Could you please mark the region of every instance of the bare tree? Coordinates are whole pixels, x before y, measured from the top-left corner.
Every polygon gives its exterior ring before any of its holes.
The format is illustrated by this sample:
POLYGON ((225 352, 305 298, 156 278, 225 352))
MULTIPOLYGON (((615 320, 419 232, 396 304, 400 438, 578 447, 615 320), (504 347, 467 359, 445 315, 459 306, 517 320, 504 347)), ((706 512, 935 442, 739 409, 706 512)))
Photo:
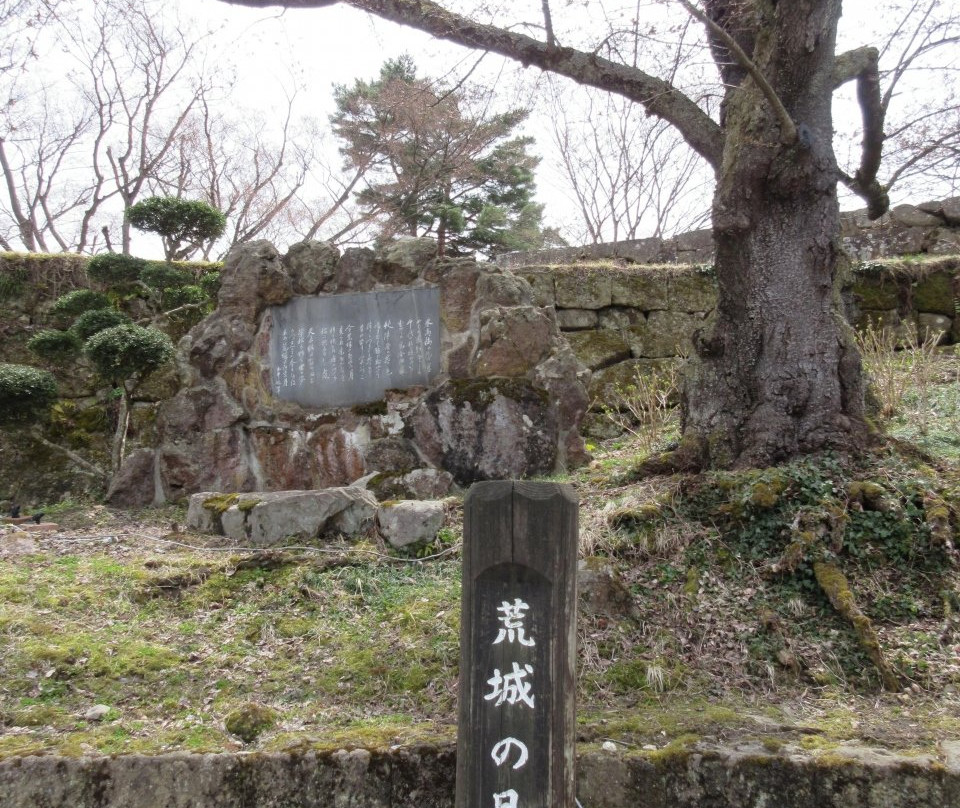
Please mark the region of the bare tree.
MULTIPOLYGON (((74 214, 86 206, 86 191, 65 177, 65 172, 90 126, 90 117, 81 110, 71 114, 63 105, 53 113, 50 103, 45 99, 41 107, 33 109, 14 123, 7 117, 8 134, 0 137, 0 164, 6 196, 0 204, 15 227, 20 241, 29 251, 69 250, 72 246, 71 233, 74 214)), ((4 249, 10 249, 9 239, 3 238, 4 249)))
POLYGON ((891 3, 882 28, 868 20, 853 36, 873 33, 882 43, 877 49, 865 46, 853 49, 838 63, 837 82, 851 81, 851 88, 842 88, 838 94, 850 107, 859 102, 863 122, 860 128, 847 126, 840 129, 841 149, 852 155, 862 150, 862 158, 855 170, 842 172, 841 180, 851 193, 883 200, 896 186, 912 194, 958 192, 960 177, 960 66, 943 57, 960 44, 960 13, 955 4, 946 4, 933 0, 897 0, 891 3), (935 76, 936 89, 930 85, 935 76))
MULTIPOLYGON (((46 16, 47 49, 57 42, 75 62, 62 81, 37 82, 33 74, 46 75, 39 60, 28 61, 26 70, 0 72, 0 81, 11 101, 0 110, 0 244, 5 249, 96 251, 102 247, 129 252, 131 233, 123 212, 145 196, 178 196, 206 201, 228 215, 229 231, 213 250, 255 238, 282 240, 320 236, 343 240, 362 232, 370 217, 357 214, 351 198, 364 170, 343 174, 317 152, 326 134, 314 121, 297 117, 297 91, 290 90, 286 107, 272 118, 237 108, 230 69, 217 54, 215 41, 191 22, 172 19, 160 0, 106 0, 79 10, 75 20, 46 16)), ((38 6, 54 8, 54 0, 0 0, 0 11, 20 15, 38 6)), ((25 22, 21 16, 12 16, 11 28, 25 22)))
POLYGON ((0 74, 18 71, 36 56, 35 45, 40 32, 46 24, 58 14, 59 8, 63 5, 62 0, 0 0, 0 74))
MULTIPOLYGON (((229 228, 218 244, 227 247, 256 238, 274 237, 284 229, 283 211, 291 204, 305 183, 314 154, 313 140, 299 129, 294 119, 294 95, 288 96, 285 115, 272 133, 269 120, 251 111, 241 117, 225 114, 223 104, 214 105, 208 94, 202 94, 175 140, 174 158, 168 162, 166 173, 159 176, 150 184, 156 190, 171 195, 203 199, 226 215, 229 228)), ((213 244, 205 248, 204 256, 209 257, 213 244)))
MULTIPOLYGON (((683 397, 683 441, 669 461, 671 468, 766 465, 825 448, 848 450, 862 444, 866 434, 860 361, 850 333, 837 310, 839 212, 832 104, 835 89, 856 78, 864 133, 859 169, 845 177, 878 216, 886 209, 887 197, 876 178, 882 156, 884 119, 878 51, 872 47, 839 54, 836 46, 841 0, 796 0, 776 3, 765 0, 677 0, 668 7, 680 14, 651 32, 630 23, 643 13, 638 4, 598 3, 588 18, 575 5, 553 6, 547 27, 541 8, 521 3, 482 9, 490 24, 469 10, 458 12, 433 0, 344 0, 348 5, 466 47, 488 51, 628 99, 673 127, 714 171, 713 221, 719 301, 711 327, 697 335, 683 397), (678 29, 695 18, 712 63, 703 75, 711 84, 696 92, 660 63, 633 60, 642 48, 635 33, 643 33, 645 41, 682 41, 678 29), (715 119, 704 102, 706 96, 722 99, 715 119), (520 31, 544 31, 550 32, 542 39, 520 31)), ((335 0, 227 0, 249 6, 325 7, 335 0)))
POLYGON ((564 185, 579 214, 580 231, 572 238, 572 243, 596 243, 652 236, 662 237, 704 226, 709 216, 706 199, 710 176, 705 165, 693 151, 683 148, 682 140, 673 128, 661 121, 646 117, 636 105, 620 97, 583 90, 584 106, 578 107, 569 88, 558 89, 552 81, 548 113, 556 164, 564 180, 564 185))
MULTIPOLYGON (((93 13, 92 32, 81 26, 71 37, 72 53, 79 62, 79 71, 74 77, 75 90, 92 111, 94 131, 91 146, 92 177, 76 243, 77 250, 83 251, 90 243, 92 226, 106 201, 118 198, 121 213, 133 205, 154 179, 164 171, 166 162, 173 158, 175 145, 188 117, 211 81, 198 58, 204 35, 198 36, 177 20, 167 24, 156 0, 101 0, 93 13)), ((123 252, 130 252, 130 227, 121 214, 119 246, 123 252)))
POLYGON ((71 148, 76 137, 71 132, 84 126, 81 119, 68 124, 62 120, 64 109, 59 110, 58 120, 51 120, 49 104, 26 113, 27 100, 35 89, 24 77, 27 68, 36 62, 38 39, 45 26, 56 20, 62 4, 61 0, 0 0, 0 97, 3 101, 0 111, 0 167, 2 171, 4 196, 0 198, 0 207, 7 215, 6 232, 0 231, 0 246, 9 251, 14 238, 44 250, 44 235, 50 229, 45 227, 42 201, 46 192, 59 168, 59 152, 71 148), (36 139, 36 155, 27 144, 36 139))

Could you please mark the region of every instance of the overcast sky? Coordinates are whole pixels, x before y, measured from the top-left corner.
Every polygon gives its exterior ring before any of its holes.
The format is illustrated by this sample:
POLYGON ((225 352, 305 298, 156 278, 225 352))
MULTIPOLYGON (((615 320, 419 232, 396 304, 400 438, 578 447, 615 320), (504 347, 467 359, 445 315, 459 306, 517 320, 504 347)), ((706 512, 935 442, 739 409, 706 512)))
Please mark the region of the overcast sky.
MULTIPOLYGON (((386 58, 410 52, 424 74, 437 77, 447 71, 459 77, 479 58, 477 53, 432 38, 412 29, 389 23, 342 4, 316 9, 250 9, 213 0, 175 0, 187 13, 203 15, 212 24, 225 26, 225 36, 235 42, 234 55, 246 74, 245 87, 267 105, 278 85, 289 86, 294 82, 304 85, 308 110, 325 118, 333 111, 331 87, 337 83, 350 83, 357 78, 373 78, 386 58)), ((875 31, 884 24, 878 17, 876 0, 844 0, 838 50, 876 42, 875 31)), ((523 72, 518 66, 489 55, 471 78, 497 82, 505 88, 516 87, 513 77, 523 72)), ((538 171, 538 184, 542 201, 547 201, 547 218, 562 219, 564 215, 559 206, 560 186, 545 162, 538 171)), ((851 83, 846 101, 837 105, 837 119, 851 116, 855 126, 859 121, 851 83)), ((530 127, 542 153, 546 149, 549 136, 532 121, 530 127)), ((945 62, 960 68, 960 51, 944 57, 945 62)), ((843 199, 844 208, 861 207, 858 199, 843 199)), ((560 8, 564 15, 573 13, 569 2, 560 8)), ((838 158, 844 160, 843 147, 837 142, 838 158)), ((255 99, 245 98, 247 105, 255 99)), ((528 69, 527 76, 537 72, 528 69)))
MULTIPOLYGON (((436 40, 412 29, 388 23, 341 4, 315 9, 252 9, 213 0, 163 0, 163 8, 219 30, 215 40, 223 45, 227 58, 238 67, 238 107, 266 111, 273 105, 281 111, 287 94, 296 88, 298 112, 325 120, 333 111, 332 89, 335 84, 351 84, 356 78, 373 79, 385 59, 408 53, 413 56, 422 74, 435 77, 464 75, 477 61, 479 53, 436 40)), ((841 50, 871 42, 878 17, 874 0, 844 0, 844 16, 841 22, 841 50)), ((502 88, 509 104, 527 104, 531 97, 518 96, 516 76, 536 77, 539 71, 527 70, 495 56, 486 56, 470 78, 502 88)), ((551 172, 550 160, 544 160, 537 172, 539 199, 546 203, 545 224, 562 225, 577 218, 555 171, 551 172)), ((533 118, 527 128, 537 140, 533 153, 548 154, 550 133, 533 118)), ((857 114, 856 104, 849 101, 841 107, 846 115, 857 114)), ((575 7, 568 3, 557 8, 569 16, 575 7)), ((843 201, 846 208, 863 206, 855 199, 843 201)), ((960 54, 954 53, 949 60, 960 67, 960 54)), ((704 208, 709 208, 709 192, 704 197, 704 208)), ((529 93, 533 81, 527 81, 525 92, 529 93)), ((838 146, 838 157, 846 157, 838 146)))

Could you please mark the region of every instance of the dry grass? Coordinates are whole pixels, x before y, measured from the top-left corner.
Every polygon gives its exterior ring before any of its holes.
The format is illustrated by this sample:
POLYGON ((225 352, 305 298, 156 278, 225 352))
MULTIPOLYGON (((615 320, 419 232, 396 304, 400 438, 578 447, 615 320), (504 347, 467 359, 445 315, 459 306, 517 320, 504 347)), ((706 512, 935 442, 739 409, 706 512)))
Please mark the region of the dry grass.
POLYGON ((678 397, 681 378, 681 362, 672 361, 660 366, 647 369, 637 369, 628 385, 615 387, 612 400, 600 404, 601 413, 620 430, 634 436, 633 449, 648 455, 654 452, 677 425, 679 420, 675 405, 678 397))
MULTIPOLYGON (((237 705, 254 699, 277 711, 280 723, 245 748, 280 749, 299 744, 381 745, 452 740, 455 733, 459 612, 459 566, 455 554, 427 562, 380 559, 380 548, 345 544, 271 558, 233 551, 189 534, 168 535, 170 523, 184 520, 175 510, 128 514, 97 507, 53 513, 64 529, 0 558, 0 754, 239 749, 242 744, 225 730, 225 716, 237 705), (100 722, 82 717, 96 703, 111 708, 100 722)), ((795 469, 783 500, 765 511, 757 505, 775 491, 781 469, 621 482, 646 444, 632 436, 598 447, 594 464, 569 476, 581 499, 581 554, 602 557, 627 599, 611 610, 579 614, 579 733, 583 739, 662 747, 678 737, 756 737, 774 724, 779 737, 826 745, 839 739, 860 737, 902 748, 930 748, 940 739, 960 735, 960 575, 947 564, 935 564, 922 530, 883 538, 894 523, 883 512, 861 512, 859 532, 841 551, 846 573, 907 688, 897 695, 881 692, 849 628, 803 574, 772 575, 771 563, 781 556, 793 516, 774 512, 804 486, 819 498, 825 478, 814 461, 795 469), (883 558, 892 550, 902 551, 895 564, 883 558)), ((960 457, 937 453, 937 468, 914 465, 890 451, 865 469, 905 514, 917 506, 916 486, 940 486, 943 499, 954 504, 960 485, 960 457)), ((957 357, 940 352, 929 376, 927 436, 947 435, 945 398, 957 387, 957 357)), ((900 371, 904 418, 918 402, 909 366, 900 371)), ((0 535, 0 557, 14 542, 0 535)))

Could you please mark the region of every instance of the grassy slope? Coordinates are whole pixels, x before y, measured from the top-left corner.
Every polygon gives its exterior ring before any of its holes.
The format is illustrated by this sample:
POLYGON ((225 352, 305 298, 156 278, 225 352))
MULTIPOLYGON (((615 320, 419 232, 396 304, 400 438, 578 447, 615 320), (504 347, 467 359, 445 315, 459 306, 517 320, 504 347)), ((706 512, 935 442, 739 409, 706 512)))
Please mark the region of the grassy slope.
MULTIPOLYGON (((960 583, 955 556, 944 543, 943 507, 949 532, 957 534, 960 481, 960 374, 956 355, 942 354, 928 364, 922 381, 914 364, 904 363, 888 428, 924 451, 888 444, 855 461, 825 455, 772 470, 636 480, 637 445, 624 439, 596 448, 597 461, 569 478, 581 495, 581 541, 591 567, 613 575, 604 610, 583 609, 580 619, 580 740, 670 749, 699 738, 760 737, 772 749, 785 741, 816 749, 848 738, 921 751, 960 733, 960 583), (903 689, 884 692, 878 670, 850 621, 840 615, 818 582, 814 564, 828 562, 841 571, 903 689)), ((459 566, 455 550, 430 560, 389 559, 372 543, 252 555, 170 528, 183 514, 175 509, 130 514, 68 504, 52 514, 64 530, 47 538, 0 536, 0 756, 46 751, 70 753, 369 745, 454 740, 459 615, 459 566), (250 701, 272 707, 277 721, 247 745, 224 728, 229 715, 250 701), (95 704, 110 708, 105 716, 85 716, 95 704)))

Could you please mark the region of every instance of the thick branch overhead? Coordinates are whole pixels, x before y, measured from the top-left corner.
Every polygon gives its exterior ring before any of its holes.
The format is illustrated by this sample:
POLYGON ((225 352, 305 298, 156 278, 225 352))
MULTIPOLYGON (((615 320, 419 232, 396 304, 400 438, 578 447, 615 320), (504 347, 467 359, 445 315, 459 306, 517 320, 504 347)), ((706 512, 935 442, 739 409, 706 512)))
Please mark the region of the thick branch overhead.
MULTIPOLYGON (((690 146, 716 168, 720 165, 723 146, 723 137, 720 127, 693 101, 668 82, 635 69, 591 54, 537 40, 527 36, 480 23, 452 12, 429 0, 342 0, 348 5, 394 22, 416 28, 439 38, 467 47, 493 52, 517 61, 526 66, 532 66, 570 78, 579 83, 618 94, 643 105, 649 113, 675 126, 690 146)), ((319 8, 334 5, 336 0, 223 0, 232 4, 253 7, 319 8)))
POLYGON ((853 79, 857 80, 857 96, 863 123, 863 135, 860 165, 853 176, 841 175, 841 179, 848 188, 866 201, 870 218, 877 218, 885 213, 890 205, 887 190, 877 180, 883 151, 885 110, 881 94, 878 64, 879 54, 876 48, 864 47, 837 56, 834 72, 834 89, 853 79))

